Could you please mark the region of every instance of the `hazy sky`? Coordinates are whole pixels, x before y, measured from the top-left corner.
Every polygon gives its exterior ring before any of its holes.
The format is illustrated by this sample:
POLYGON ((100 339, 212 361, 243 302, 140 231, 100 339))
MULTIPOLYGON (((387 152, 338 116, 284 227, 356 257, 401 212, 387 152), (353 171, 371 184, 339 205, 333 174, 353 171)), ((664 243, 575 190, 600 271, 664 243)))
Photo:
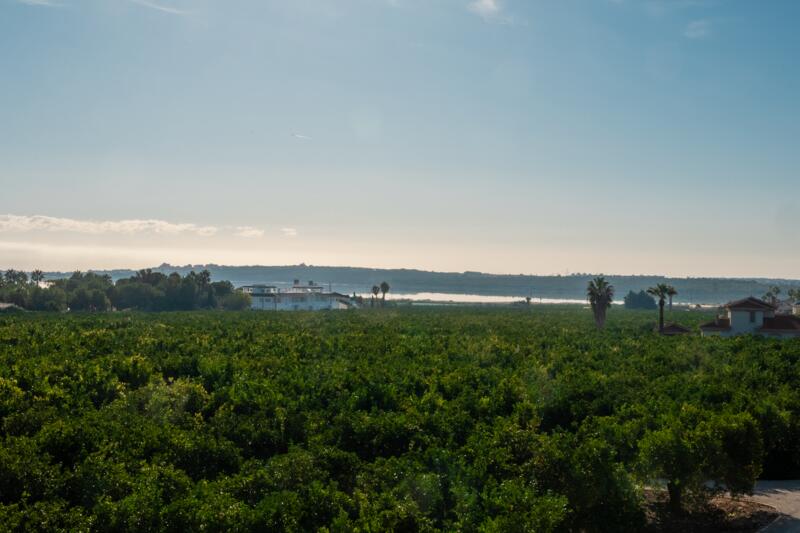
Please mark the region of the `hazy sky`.
POLYGON ((0 267, 60 269, 152 266, 161 263, 289 264, 297 263, 524 273, 588 272, 800 277, 800 172, 800 2, 793 0, 0 0, 0 267))

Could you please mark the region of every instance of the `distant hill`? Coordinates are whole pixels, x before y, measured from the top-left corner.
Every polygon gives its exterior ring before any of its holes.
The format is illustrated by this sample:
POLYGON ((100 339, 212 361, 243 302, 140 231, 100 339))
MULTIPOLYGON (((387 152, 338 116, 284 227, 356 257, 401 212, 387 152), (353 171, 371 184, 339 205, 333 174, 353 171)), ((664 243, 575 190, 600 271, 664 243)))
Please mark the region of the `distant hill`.
MULTIPOLYGON (((333 285, 333 289, 345 293, 365 293, 374 285, 386 280, 391 285, 393 294, 409 294, 423 292, 525 297, 531 295, 536 298, 584 299, 587 282, 594 276, 590 274, 578 274, 563 276, 503 275, 476 272, 434 272, 410 269, 377 269, 354 267, 336 267, 303 265, 277 266, 247 266, 197 265, 177 266, 163 264, 152 269, 165 273, 177 272, 184 275, 190 271, 210 270, 214 280, 229 280, 238 286, 256 283, 265 283, 286 287, 295 279, 333 285)), ((731 278, 671 278, 660 276, 626 276, 608 275, 620 301, 631 290, 637 292, 658 283, 670 283, 680 292, 675 301, 710 304, 721 303, 751 295, 760 297, 773 285, 781 286, 784 295, 790 287, 800 287, 800 280, 747 279, 731 278)), ((114 280, 134 275, 136 270, 97 270, 98 273, 110 275, 114 280)), ((69 273, 50 272, 46 274, 47 279, 66 277, 69 273)))

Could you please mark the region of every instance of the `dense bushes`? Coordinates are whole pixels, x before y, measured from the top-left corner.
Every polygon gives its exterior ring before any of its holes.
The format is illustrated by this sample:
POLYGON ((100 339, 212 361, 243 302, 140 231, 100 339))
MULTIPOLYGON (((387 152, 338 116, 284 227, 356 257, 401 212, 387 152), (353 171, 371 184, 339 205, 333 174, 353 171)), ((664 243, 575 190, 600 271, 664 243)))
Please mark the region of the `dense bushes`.
POLYGON ((196 274, 193 270, 184 276, 174 273, 167 275, 147 269, 139 271, 133 277, 112 282, 110 276, 91 273, 75 272, 68 278, 49 281, 42 287, 43 274, 36 270, 30 277, 24 272, 9 269, 0 278, 0 302, 12 303, 22 308, 37 311, 89 311, 100 312, 114 309, 153 311, 165 311, 207 309, 245 310, 250 306, 250 296, 234 289, 233 285, 227 281, 212 282, 208 270, 196 274))
POLYGON ((624 305, 626 309, 630 309, 653 310, 657 308, 656 300, 649 294, 646 291, 642 290, 637 293, 631 290, 624 298, 624 305))
MULTIPOLYGON (((669 481, 676 499, 703 496, 708 480, 745 493, 759 473, 797 475, 800 471, 798 407, 800 342, 745 338, 662 337, 651 333, 652 315, 620 310, 612 312, 606 331, 595 331, 590 313, 576 308, 536 308, 532 310, 419 310, 325 313, 13 315, 0 318, 0 520, 9 530, 182 531, 314 531, 420 531, 446 529, 469 531, 634 531, 642 529, 641 488, 662 479, 669 481)), ((687 312, 679 318, 692 327, 706 317, 687 312)))

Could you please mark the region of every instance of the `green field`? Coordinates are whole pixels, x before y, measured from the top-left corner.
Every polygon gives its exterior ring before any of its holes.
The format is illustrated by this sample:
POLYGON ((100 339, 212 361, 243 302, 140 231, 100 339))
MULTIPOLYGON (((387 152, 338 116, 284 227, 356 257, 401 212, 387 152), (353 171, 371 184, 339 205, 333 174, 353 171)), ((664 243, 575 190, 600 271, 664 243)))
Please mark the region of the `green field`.
MULTIPOLYGON (((590 312, 578 307, 535 307, 531 309, 394 309, 330 313, 25 314, 0 317, 0 525, 16 531, 399 531, 456 530, 460 531, 641 530, 642 486, 668 479, 684 501, 703 496, 702 483, 712 479, 737 492, 747 492, 756 477, 800 476, 800 341, 658 336, 652 332, 656 314, 611 309, 606 330, 597 332, 590 312)), ((676 310, 671 319, 694 328, 710 315, 676 310)))

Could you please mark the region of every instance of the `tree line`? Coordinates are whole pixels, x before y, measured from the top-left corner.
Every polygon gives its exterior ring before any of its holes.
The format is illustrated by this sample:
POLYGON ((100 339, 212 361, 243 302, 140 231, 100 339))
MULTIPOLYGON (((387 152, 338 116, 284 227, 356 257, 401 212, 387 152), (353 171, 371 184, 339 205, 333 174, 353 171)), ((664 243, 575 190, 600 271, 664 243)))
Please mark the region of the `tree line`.
MULTIPOLYGON (((630 308, 650 309, 656 307, 655 300, 656 298, 659 311, 658 332, 663 332, 665 327, 665 307, 668 303, 670 311, 672 311, 673 299, 678 293, 674 286, 664 283, 660 283, 641 292, 638 295, 631 290, 625 300, 625 307, 630 308)), ((611 308, 615 293, 615 287, 603 276, 598 276, 588 283, 586 294, 592 310, 597 328, 601 329, 605 326, 607 310, 611 308)))
POLYGON ((114 282, 110 276, 77 271, 67 278, 44 282, 44 275, 41 270, 34 270, 29 276, 26 272, 10 269, 5 272, 0 279, 0 302, 13 304, 22 309, 40 311, 106 311, 114 309, 126 309, 152 311, 215 309, 238 310, 249 308, 250 302, 249 295, 237 291, 229 281, 212 281, 210 273, 206 270, 197 273, 192 271, 183 276, 175 272, 168 275, 148 269, 138 271, 134 276, 114 282))

